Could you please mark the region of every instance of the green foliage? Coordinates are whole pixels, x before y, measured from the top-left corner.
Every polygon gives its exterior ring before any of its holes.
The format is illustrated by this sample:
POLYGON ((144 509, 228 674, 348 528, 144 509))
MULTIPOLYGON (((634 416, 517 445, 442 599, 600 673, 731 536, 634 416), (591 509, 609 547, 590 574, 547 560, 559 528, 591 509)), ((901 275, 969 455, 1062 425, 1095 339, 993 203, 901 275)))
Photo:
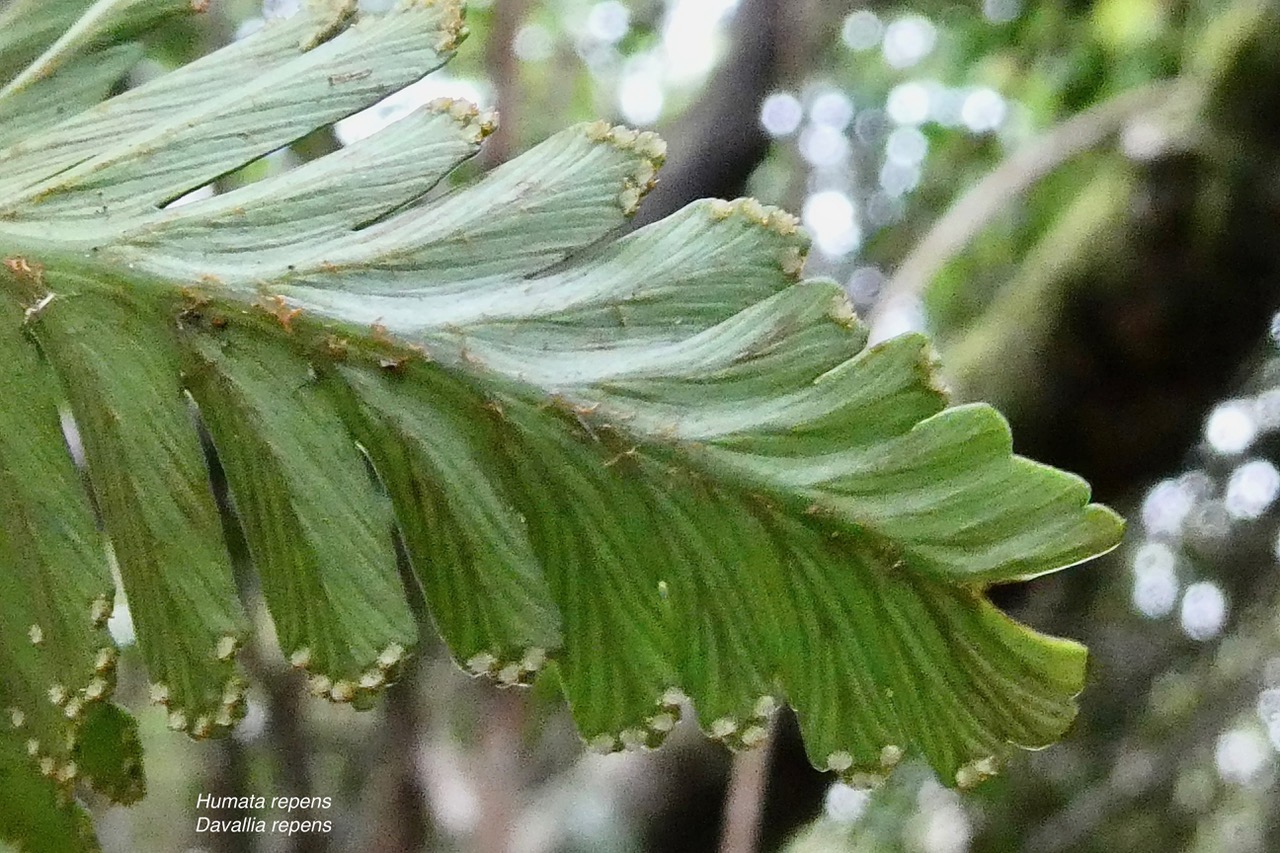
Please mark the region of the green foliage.
MULTIPOLYGON (((907 754, 920 754, 946 781, 966 788, 994 772, 1008 745, 1043 747, 1068 728, 1083 678, 1084 648, 1034 633, 999 613, 982 594, 987 585, 1045 574, 1113 548, 1122 525, 1076 478, 1013 455, 1006 422, 984 405, 947 408, 928 341, 908 335, 872 347, 836 284, 800 278, 807 245, 792 216, 749 200, 699 202, 663 222, 611 241, 652 185, 665 148, 655 136, 597 123, 566 130, 454 194, 431 190, 491 132, 494 118, 460 102, 436 101, 372 137, 285 173, 182 207, 168 203, 408 85, 448 60, 465 32, 456 2, 405 0, 381 17, 327 1, 162 77, 70 117, 23 106, 21 136, 0 155, 0 389, 6 402, 0 417, 0 697, 13 725, 0 742, 0 767, 47 804, 0 827, 32 845, 35 821, 55 821, 66 838, 84 822, 67 799, 78 777, 125 802, 142 791, 132 721, 103 703, 114 684, 115 652, 104 632, 112 588, 87 495, 63 443, 59 412, 70 411, 83 439, 91 491, 124 585, 157 701, 168 707, 170 727, 200 738, 224 733, 242 715, 245 683, 234 662, 247 631, 200 447, 198 420, 216 447, 282 648, 316 695, 365 707, 397 672, 417 635, 395 565, 397 531, 439 630, 460 663, 507 684, 528 682, 552 661, 583 737, 602 751, 658 745, 691 697, 705 731, 737 748, 756 744, 780 702, 795 707, 812 761, 858 783, 877 780, 907 754)), ((0 113, 24 99, 100 95, 133 51, 119 16, 173 5, 102 1, 0 94, 0 113)))
POLYGON ((10 730, 0 731, 0 783, 5 793, 4 809, 0 811, 0 837, 22 844, 22 849, 35 853, 62 853, 66 851, 97 849, 88 815, 80 806, 70 801, 55 783, 32 771, 29 756, 22 746, 20 736, 10 730))

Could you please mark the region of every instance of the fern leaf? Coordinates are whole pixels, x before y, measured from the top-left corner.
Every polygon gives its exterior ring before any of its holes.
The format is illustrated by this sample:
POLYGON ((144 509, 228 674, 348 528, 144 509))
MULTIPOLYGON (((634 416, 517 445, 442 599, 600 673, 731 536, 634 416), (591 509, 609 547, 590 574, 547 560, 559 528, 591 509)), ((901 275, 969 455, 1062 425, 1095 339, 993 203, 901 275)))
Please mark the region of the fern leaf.
MULTIPOLYGON (((64 119, 44 114, 0 153, 0 373, 8 401, 0 417, 4 583, 0 683, 6 702, 25 703, 48 683, 84 691, 98 650, 88 617, 110 586, 85 497, 63 446, 58 407, 67 405, 84 437, 89 479, 137 624, 138 641, 172 725, 200 738, 222 732, 239 718, 244 685, 233 660, 246 631, 200 452, 197 419, 214 439, 281 643, 318 695, 363 706, 397 673, 417 634, 394 566, 393 527, 398 529, 437 626, 461 665, 509 684, 528 682, 553 661, 583 738, 601 751, 657 746, 690 699, 706 732, 736 747, 752 747, 781 702, 795 707, 813 763, 868 782, 914 752, 961 788, 990 775, 1010 746, 1043 747, 1068 728, 1083 678, 1084 649, 1015 624, 985 600, 985 587, 1057 570, 1113 548, 1123 526, 1075 477, 1014 456, 1006 422, 986 405, 948 407, 928 340, 910 334, 873 347, 836 284, 802 278, 807 241, 792 216, 749 200, 700 202, 657 224, 613 240, 653 183, 665 150, 656 136, 598 123, 568 129, 463 189, 430 191, 491 132, 494 118, 458 101, 436 101, 363 141, 289 172, 189 205, 168 202, 405 87, 449 59, 466 30, 453 0, 404 0, 385 15, 356 14, 352 4, 322 1, 188 66, 64 119), (47 622, 48 658, 33 654, 28 628, 47 622), (50 518, 50 501, 74 510, 50 518)), ((96 5, 50 74, 31 83, 93 94, 116 67, 84 76, 85 50, 126 60, 129 40, 96 5)), ((19 85, 0 91, 0 110, 25 110, 19 85)), ((82 754, 107 767, 98 739, 82 754)))

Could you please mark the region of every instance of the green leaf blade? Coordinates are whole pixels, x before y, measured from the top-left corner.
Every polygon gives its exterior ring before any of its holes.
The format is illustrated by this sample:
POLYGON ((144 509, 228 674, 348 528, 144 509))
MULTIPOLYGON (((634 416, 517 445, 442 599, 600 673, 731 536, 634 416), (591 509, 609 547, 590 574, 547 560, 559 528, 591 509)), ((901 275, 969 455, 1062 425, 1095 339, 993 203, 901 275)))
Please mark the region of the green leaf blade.
POLYGON ((509 490, 487 473, 485 462, 495 451, 495 437, 489 423, 498 414, 445 374, 427 365, 388 366, 381 377, 349 365, 338 368, 338 394, 352 434, 367 449, 391 496, 409 557, 437 625, 457 660, 475 671, 501 673, 511 683, 532 679, 549 650, 559 646, 562 638, 558 612, 509 490), (428 381, 418 371, 432 374, 428 381))
POLYGON ((133 302, 100 281, 51 275, 42 283, 56 295, 34 319, 31 327, 60 377, 83 437, 91 480, 120 568, 139 642, 153 679, 152 697, 169 707, 169 726, 201 737, 227 730, 243 711, 242 679, 235 671, 234 657, 247 631, 191 413, 180 384, 180 361, 172 333, 149 305, 133 302))
POLYGON ((392 541, 392 518, 371 480, 355 444, 328 403, 308 362, 292 353, 286 343, 259 338, 246 328, 236 337, 191 332, 184 341, 191 360, 186 382, 200 408, 222 462, 283 651, 295 666, 311 674, 312 691, 338 701, 366 704, 394 673, 417 634, 397 570, 392 541))
POLYGON ((16 304, 6 296, 0 298, 0 374, 0 398, 17 402, 0 410, 0 566, 0 674, 0 728, 12 729, 28 751, 30 763, 66 787, 79 776, 75 756, 85 719, 108 700, 115 689, 117 651, 105 629, 114 597, 114 587, 92 513, 62 434, 57 376, 40 359, 35 347, 18 333, 26 319, 16 304))
POLYGON ((89 815, 53 781, 42 776, 34 770, 19 738, 0 727, 0 787, 5 793, 4 809, 0 809, 0 839, 12 841, 28 853, 93 853, 100 849, 95 837, 89 815))

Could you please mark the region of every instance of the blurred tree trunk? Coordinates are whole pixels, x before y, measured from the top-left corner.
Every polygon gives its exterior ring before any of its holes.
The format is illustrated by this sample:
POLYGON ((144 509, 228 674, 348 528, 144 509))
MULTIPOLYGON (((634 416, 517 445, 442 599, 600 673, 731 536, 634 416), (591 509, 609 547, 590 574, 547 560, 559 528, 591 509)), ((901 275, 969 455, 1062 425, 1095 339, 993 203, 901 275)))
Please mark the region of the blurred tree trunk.
POLYGON ((518 149, 517 129, 520 125, 519 106, 522 102, 519 63, 513 49, 514 40, 528 11, 529 0, 501 0, 494 4, 491 19, 491 29, 485 43, 485 62, 488 75, 494 87, 499 118, 498 127, 486 142, 482 154, 486 165, 491 167, 506 162, 518 149))
POLYGON ((648 196, 634 221, 635 228, 657 221, 695 200, 706 197, 734 198, 742 193, 751 174, 768 153, 770 141, 759 121, 760 105, 781 78, 781 57, 786 53, 785 42, 788 3, 784 0, 742 0, 732 25, 730 54, 706 87, 706 91, 666 135, 671 151, 656 188, 648 196))
POLYGON ((379 734, 367 758, 368 782, 362 794, 364 818, 362 824, 365 836, 357 848, 368 853, 418 853, 427 849, 434 840, 432 830, 433 822, 427 808, 425 793, 421 784, 416 760, 423 731, 420 718, 422 703, 416 692, 421 671, 415 666, 407 670, 401 681, 387 689, 379 734))
MULTIPOLYGON (((244 797, 248 789, 247 780, 248 774, 245 750, 233 736, 217 742, 211 751, 205 772, 206 780, 203 789, 215 799, 244 797)), ((249 833, 211 833, 200 841, 209 845, 212 853, 254 853, 258 835, 249 833)), ((216 822, 232 822, 258 816, 252 810, 235 807, 207 810, 205 816, 216 822)))

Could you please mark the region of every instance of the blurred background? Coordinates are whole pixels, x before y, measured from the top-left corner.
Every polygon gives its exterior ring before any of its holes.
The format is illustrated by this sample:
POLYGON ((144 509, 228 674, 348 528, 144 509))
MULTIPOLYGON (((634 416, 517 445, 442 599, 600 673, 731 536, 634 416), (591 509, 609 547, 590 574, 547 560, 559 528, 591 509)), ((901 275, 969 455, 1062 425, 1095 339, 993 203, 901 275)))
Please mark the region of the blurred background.
MULTIPOLYGON (((266 620, 247 661, 257 678, 246 719, 232 739, 198 746, 165 731, 163 712, 147 705, 140 666, 122 666, 120 700, 141 712, 150 795, 135 809, 98 808, 100 835, 108 852, 309 853, 313 851, 644 851, 838 853, 870 851, 1280 851, 1280 541, 1280 92, 1280 8, 1263 0, 1106 0, 1036 4, 1019 0, 860 2, 828 0, 471 0, 471 39, 446 71, 220 182, 225 189, 352 142, 438 95, 499 107, 504 121, 481 160, 453 177, 458 181, 516 154, 568 124, 597 116, 661 131, 671 144, 668 165, 638 219, 650 222, 699 197, 751 195, 798 212, 815 240, 808 272, 841 281, 879 339, 919 327, 935 335, 957 398, 990 400, 1011 418, 1017 451, 1078 472, 1131 521, 1126 544, 1106 560, 993 594, 1001 605, 1039 629, 1085 641, 1093 652, 1079 723, 1060 746, 1018 757, 997 780, 962 798, 940 786, 926 768, 906 766, 875 793, 852 789, 808 768, 791 720, 781 718, 766 751, 736 757, 704 740, 687 721, 660 752, 603 757, 585 753, 554 689, 504 690, 463 676, 429 635, 419 668, 367 714, 311 700, 280 658, 266 620), (331 796, 332 833, 288 837, 194 834, 197 793, 331 796)), ((136 83, 296 9, 289 0, 221 0, 196 21, 158 34, 136 83)), ((118 607, 112 630, 129 642, 128 611, 118 607)))

